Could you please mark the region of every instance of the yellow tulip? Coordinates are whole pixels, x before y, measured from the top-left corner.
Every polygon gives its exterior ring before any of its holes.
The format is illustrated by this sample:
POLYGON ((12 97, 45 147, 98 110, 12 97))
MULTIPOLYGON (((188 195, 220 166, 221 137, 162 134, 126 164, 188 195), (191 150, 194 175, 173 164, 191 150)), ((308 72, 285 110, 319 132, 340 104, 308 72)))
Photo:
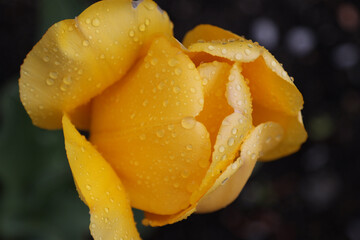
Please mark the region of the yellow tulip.
POLYGON ((73 20, 64 20, 52 26, 27 56, 21 68, 21 76, 19 82, 21 100, 34 125, 48 129, 63 128, 67 155, 77 189, 81 198, 89 206, 91 217, 90 229, 94 239, 139 239, 131 211, 131 206, 145 211, 144 225, 160 226, 182 220, 194 212, 210 212, 225 207, 237 197, 250 175, 257 160, 271 160, 288 155, 298 150, 307 137, 302 121, 301 112, 303 104, 302 96, 291 79, 274 57, 261 46, 225 30, 209 25, 200 25, 187 34, 182 44, 176 41, 172 34, 172 24, 167 15, 151 0, 132 2, 128 0, 104 0, 94 4, 73 20), (90 134, 89 140, 80 134, 76 128, 89 130, 90 134))

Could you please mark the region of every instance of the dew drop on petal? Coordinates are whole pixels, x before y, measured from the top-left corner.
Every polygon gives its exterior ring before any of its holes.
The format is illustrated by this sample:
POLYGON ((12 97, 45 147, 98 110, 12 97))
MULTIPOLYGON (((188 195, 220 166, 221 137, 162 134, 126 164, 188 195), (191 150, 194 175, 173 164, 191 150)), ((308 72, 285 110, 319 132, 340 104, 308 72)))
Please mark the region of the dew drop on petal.
POLYGON ((194 117, 186 117, 182 119, 181 123, 182 127, 186 129, 190 129, 194 128, 194 127, 196 124, 196 119, 195 121, 194 117))

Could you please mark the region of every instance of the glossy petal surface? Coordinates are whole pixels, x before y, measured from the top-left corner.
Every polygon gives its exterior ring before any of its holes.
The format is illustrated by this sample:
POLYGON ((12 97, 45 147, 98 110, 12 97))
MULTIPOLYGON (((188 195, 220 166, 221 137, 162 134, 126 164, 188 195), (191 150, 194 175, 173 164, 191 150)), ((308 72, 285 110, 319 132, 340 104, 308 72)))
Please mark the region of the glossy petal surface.
POLYGON ((231 65, 226 63, 216 62, 212 62, 210 63, 205 63, 201 64, 198 68, 201 78, 202 83, 204 90, 204 108, 196 119, 204 124, 210 133, 210 137, 212 145, 214 146, 219 129, 224 118, 234 112, 234 109, 228 104, 226 96, 226 85, 230 73, 231 65))
MULTIPOLYGON (((210 190, 217 180, 228 167, 239 155, 240 146, 253 127, 252 122, 250 93, 246 83, 241 74, 241 69, 235 63, 230 69, 225 65, 218 65, 219 69, 227 69, 228 74, 225 74, 227 82, 227 88, 225 94, 229 104, 230 94, 232 101, 236 102, 240 100, 246 99, 241 106, 237 106, 236 111, 225 117, 225 118, 221 123, 216 139, 212 156, 212 161, 205 176, 202 181, 200 187, 196 189, 191 196, 191 206, 188 208, 182 211, 172 215, 163 215, 147 213, 144 222, 142 223, 154 226, 160 226, 182 220, 195 211, 199 200, 210 190), (230 86, 231 88, 235 85, 233 84, 242 86, 236 89, 236 92, 228 91, 230 86)), ((199 69, 204 75, 207 72, 209 67, 213 68, 210 63, 203 65, 204 69, 200 66, 199 69)), ((246 176, 250 175, 252 168, 244 168, 244 171, 248 171, 246 176)), ((222 80, 224 84, 226 83, 223 78, 222 80)), ((205 85, 205 92, 207 91, 205 85)))
POLYGON ((130 195, 132 206, 150 212, 161 214, 173 214, 187 207, 190 203, 190 196, 200 184, 210 163, 210 144, 209 135, 205 127, 195 119, 203 107, 203 93, 199 74, 194 65, 187 56, 176 47, 171 45, 165 38, 159 38, 154 40, 147 55, 132 70, 123 80, 110 88, 94 100, 92 114, 91 140, 112 165, 122 180, 130 195))
POLYGON ((165 13, 157 9, 157 5, 150 0, 144 0, 134 9, 130 1, 123 0, 98 1, 84 11, 76 20, 65 20, 53 25, 27 56, 21 68, 21 76, 19 82, 21 100, 33 122, 37 126, 50 129, 61 128, 61 119, 63 112, 68 112, 85 103, 122 77, 140 56, 144 45, 152 38, 153 34, 162 33, 171 37, 172 31, 172 25, 165 13))
POLYGON ((267 122, 259 125, 251 131, 242 145, 240 151, 240 156, 231 164, 227 168, 216 181, 212 187, 200 201, 196 209, 200 213, 212 212, 225 207, 237 198, 251 174, 256 162, 261 155, 266 154, 277 146, 281 141, 284 132, 280 124, 272 122, 267 122))
POLYGON ((305 142, 307 135, 306 131, 302 122, 302 118, 299 112, 300 116, 293 116, 289 115, 266 108, 255 104, 253 116, 254 120, 254 124, 257 125, 263 122, 270 121, 277 122, 283 127, 284 131, 284 135, 281 141, 275 148, 270 151, 266 152, 260 159, 266 161, 276 159, 281 157, 286 156, 299 150, 301 144, 305 142))
POLYGON ((81 198, 89 207, 91 216, 90 231, 95 240, 108 239, 140 239, 138 232, 137 232, 130 205, 124 188, 120 180, 112 168, 98 152, 75 128, 67 116, 63 116, 63 126, 66 150, 69 162, 78 191, 81 198))

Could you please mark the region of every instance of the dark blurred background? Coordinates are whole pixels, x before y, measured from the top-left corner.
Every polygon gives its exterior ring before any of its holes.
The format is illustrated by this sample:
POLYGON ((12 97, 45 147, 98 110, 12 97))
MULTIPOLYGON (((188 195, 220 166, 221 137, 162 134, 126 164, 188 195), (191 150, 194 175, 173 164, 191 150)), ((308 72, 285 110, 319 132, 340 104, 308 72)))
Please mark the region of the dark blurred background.
MULTIPOLYGON (((176 37, 181 40, 186 32, 201 23, 210 23, 232 31, 258 42, 268 48, 295 79, 295 83, 304 96, 305 104, 303 112, 304 122, 310 137, 297 154, 270 163, 258 164, 249 181, 237 200, 225 209, 211 214, 195 215, 184 221, 160 228, 147 228, 139 226, 143 239, 237 239, 254 240, 277 239, 360 239, 360 105, 360 1, 320 0, 246 0, 224 1, 158 0, 158 4, 167 11, 174 24, 176 37)), ((33 127, 19 100, 17 82, 20 66, 27 53, 53 23, 66 18, 73 18, 95 1, 81 0, 0 0, 0 28, 2 32, 0 39, 0 87, 0 239, 60 239, 91 239, 88 228, 89 221, 88 208, 78 199, 65 155, 62 132, 58 131, 47 131, 33 127)), ((136 211, 136 219, 140 221, 141 213, 136 211)))

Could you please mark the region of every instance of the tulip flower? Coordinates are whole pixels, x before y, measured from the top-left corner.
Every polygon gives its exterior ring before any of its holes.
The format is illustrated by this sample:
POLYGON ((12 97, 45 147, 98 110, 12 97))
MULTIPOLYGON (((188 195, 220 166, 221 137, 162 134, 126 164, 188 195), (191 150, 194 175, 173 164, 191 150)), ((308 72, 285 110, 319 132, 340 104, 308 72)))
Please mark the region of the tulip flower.
POLYGON ((67 156, 79 195, 89 208, 91 216, 90 230, 95 239, 139 239, 132 213, 131 207, 143 210, 146 214, 142 224, 154 226, 169 224, 185 219, 194 212, 205 213, 223 208, 237 197, 248 179, 257 161, 273 160, 296 152, 307 137, 302 121, 301 112, 303 101, 302 96, 282 66, 269 52, 258 44, 223 29, 209 25, 201 25, 187 33, 182 44, 173 37, 172 30, 173 26, 168 17, 152 0, 135 1, 125 0, 104 0, 94 4, 74 19, 62 21, 53 25, 27 56, 21 68, 21 76, 19 82, 21 100, 34 125, 47 129, 63 129, 67 156), (90 131, 88 139, 81 135, 78 129, 90 131))

